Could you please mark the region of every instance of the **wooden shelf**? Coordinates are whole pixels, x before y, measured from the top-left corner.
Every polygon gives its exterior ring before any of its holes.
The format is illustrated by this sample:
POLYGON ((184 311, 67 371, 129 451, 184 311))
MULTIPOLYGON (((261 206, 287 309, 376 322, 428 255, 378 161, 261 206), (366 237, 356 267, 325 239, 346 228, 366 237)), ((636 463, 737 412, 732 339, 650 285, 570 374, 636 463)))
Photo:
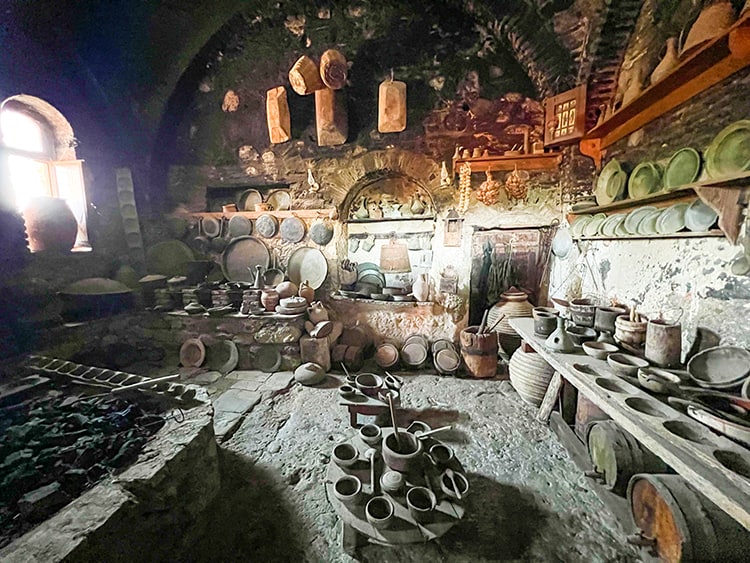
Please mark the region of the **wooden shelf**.
POLYGON ((435 215, 420 215, 422 216, 400 217, 389 218, 373 219, 350 219, 344 222, 351 224, 374 223, 394 222, 411 221, 431 221, 435 219, 435 215))
POLYGON ((731 452, 741 460, 750 463, 750 451, 736 443, 706 428, 706 440, 711 443, 697 443, 681 438, 667 430, 663 423, 669 420, 680 421, 693 425, 698 423, 647 392, 617 377, 605 361, 592 358, 580 352, 566 354, 548 351, 544 346, 544 339, 534 334, 534 321, 530 318, 516 318, 510 320, 511 327, 546 361, 567 380, 608 415, 622 428, 658 456, 697 489, 746 528, 750 530, 750 479, 739 474, 719 463, 713 453, 718 450, 731 452), (624 401, 636 396, 659 409, 656 416, 641 413, 624 401), (598 384, 602 378, 623 388, 623 392, 608 390, 598 384), (598 374, 591 375, 578 371, 575 367, 577 363, 598 374))
POLYGON ((461 164, 468 163, 471 167, 471 173, 491 171, 511 171, 517 168, 521 170, 550 170, 558 168, 562 159, 562 153, 556 152, 536 154, 528 154, 516 156, 494 156, 471 158, 466 159, 462 158, 453 160, 452 167, 454 174, 458 174, 461 164))
POLYGON ((750 64, 750 12, 746 12, 722 35, 706 43, 684 59, 669 75, 646 89, 634 100, 585 134, 579 145, 582 153, 594 159, 596 166, 600 168, 605 149, 620 139, 641 128, 645 125, 750 64))
POLYGON ((281 218, 291 217, 306 218, 323 218, 328 217, 330 212, 335 208, 328 208, 326 209, 306 209, 290 210, 268 211, 248 211, 226 212, 219 211, 215 212, 190 213, 195 217, 211 217, 219 219, 223 217, 230 217, 236 215, 240 215, 252 219, 256 219, 262 215, 269 214, 281 218))
POLYGON ((587 236, 573 237, 574 240, 599 240, 603 241, 612 240, 639 240, 662 239, 702 238, 709 237, 723 237, 724 233, 718 229, 714 229, 706 232, 680 232, 669 234, 639 235, 617 236, 587 236))
POLYGON ((579 215, 601 213, 607 213, 620 210, 661 203, 665 205, 688 199, 695 199, 696 195, 693 187, 687 186, 667 192, 659 192, 643 198, 635 199, 628 199, 616 201, 610 204, 595 206, 580 210, 570 211, 570 215, 579 215))

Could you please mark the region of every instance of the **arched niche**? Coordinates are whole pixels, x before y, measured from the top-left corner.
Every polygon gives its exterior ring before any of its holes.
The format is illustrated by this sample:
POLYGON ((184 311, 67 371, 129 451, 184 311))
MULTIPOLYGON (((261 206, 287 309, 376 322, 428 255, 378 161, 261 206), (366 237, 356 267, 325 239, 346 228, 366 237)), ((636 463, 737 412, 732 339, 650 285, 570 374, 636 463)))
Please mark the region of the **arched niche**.
POLYGON ((372 171, 361 179, 354 188, 349 191, 344 201, 342 218, 349 221, 420 219, 433 219, 437 212, 436 205, 432 195, 421 182, 404 174, 389 170, 372 171))
POLYGON ((54 136, 54 158, 59 161, 76 160, 76 153, 75 149, 76 143, 72 126, 62 113, 56 108, 41 98, 25 94, 19 94, 6 98, 0 105, 0 109, 6 108, 34 113, 48 124, 54 136))

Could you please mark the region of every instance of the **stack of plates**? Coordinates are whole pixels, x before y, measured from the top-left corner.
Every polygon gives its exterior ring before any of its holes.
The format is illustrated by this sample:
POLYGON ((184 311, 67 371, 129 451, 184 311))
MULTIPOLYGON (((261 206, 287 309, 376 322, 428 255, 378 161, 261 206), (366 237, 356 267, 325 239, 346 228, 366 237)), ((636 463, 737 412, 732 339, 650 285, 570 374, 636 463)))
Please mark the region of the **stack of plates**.
POLYGON ((646 213, 639 222, 636 228, 636 234, 643 236, 653 235, 657 233, 657 223, 663 211, 662 209, 654 209, 646 213))
POLYGON ((624 231, 628 235, 638 235, 638 227, 640 223, 647 215, 656 210, 656 208, 652 206, 644 206, 633 210, 626 216, 623 222, 624 231))
POLYGON ((380 293, 386 285, 385 277, 376 264, 367 262, 358 264, 358 281, 361 283, 375 286, 377 290, 375 293, 380 293))
POLYGON ((595 196, 598 205, 605 205, 613 202, 621 197, 623 193, 627 178, 627 174, 622 169, 619 163, 616 159, 612 159, 605 165, 596 181, 595 196))
POLYGON ((686 147, 679 150, 673 154, 669 161, 664 174, 664 186, 667 191, 695 182, 700 175, 702 162, 700 154, 693 148, 686 147))
POLYGON ((661 168, 658 164, 651 162, 642 162, 633 170, 628 181, 628 194, 631 199, 639 199, 661 190, 662 186, 662 172, 661 168))
POLYGON ((619 225, 623 222, 625 218, 625 214, 613 214, 608 217, 602 224, 599 230, 601 235, 608 237, 613 237, 617 236, 617 229, 619 225))
POLYGON ((587 223, 592 219, 592 215, 585 214, 581 215, 571 224, 570 231, 571 236, 575 238, 583 236, 583 230, 587 223))
POLYGON ((598 214, 591 216, 590 220, 585 224, 582 231, 582 235, 588 237, 595 236, 599 234, 600 228, 607 218, 607 216, 603 213, 598 213, 598 214))
POLYGON ((713 178, 720 178, 729 177, 750 170, 750 120, 740 120, 723 129, 714 139, 706 151, 705 156, 705 165, 709 176, 713 178))

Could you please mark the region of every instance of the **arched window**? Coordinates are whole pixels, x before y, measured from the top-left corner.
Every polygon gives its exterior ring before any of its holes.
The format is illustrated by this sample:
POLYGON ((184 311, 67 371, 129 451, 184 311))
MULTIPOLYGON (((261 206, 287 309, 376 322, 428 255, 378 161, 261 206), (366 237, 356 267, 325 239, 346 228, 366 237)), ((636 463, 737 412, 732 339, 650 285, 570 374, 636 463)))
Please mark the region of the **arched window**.
POLYGON ((0 195, 4 204, 22 212, 32 198, 46 196, 64 199, 76 218, 78 229, 74 251, 90 250, 86 226, 86 213, 87 203, 82 171, 82 161, 76 159, 75 155, 73 131, 66 119, 53 107, 39 98, 23 95, 19 95, 7 99, 0 104, 0 149, 5 160, 3 186, 7 186, 0 195))

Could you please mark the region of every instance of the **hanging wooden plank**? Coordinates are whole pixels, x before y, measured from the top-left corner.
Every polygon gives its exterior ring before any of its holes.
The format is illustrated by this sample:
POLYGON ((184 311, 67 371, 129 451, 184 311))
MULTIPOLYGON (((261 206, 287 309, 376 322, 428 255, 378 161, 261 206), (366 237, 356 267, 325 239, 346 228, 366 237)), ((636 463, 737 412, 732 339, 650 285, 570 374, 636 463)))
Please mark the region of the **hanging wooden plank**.
POLYGON ((380 84, 379 89, 378 116, 378 131, 382 133, 402 132, 406 127, 406 84, 400 81, 386 80, 380 84))
POLYGON ((289 72, 289 80, 293 90, 298 94, 303 95, 307 95, 319 90, 325 86, 321 78, 318 66, 311 58, 303 55, 295 63, 289 72))
POLYGON ((559 372, 555 371, 549 384, 536 418, 541 422, 547 423, 554 408, 557 403, 558 397, 563 386, 563 378, 559 372))
POLYGON ((322 55, 320 61, 320 75, 323 82, 326 86, 334 90, 342 89, 346 84, 348 69, 346 58, 342 53, 334 49, 328 49, 322 55))
POLYGON ((348 118, 345 94, 341 91, 332 90, 328 87, 315 91, 316 123, 318 142, 318 146, 333 146, 345 143, 348 135, 348 118))
POLYGON ((288 141, 291 137, 291 121, 285 86, 279 86, 267 91, 266 104, 267 120, 270 142, 275 144, 288 141))

